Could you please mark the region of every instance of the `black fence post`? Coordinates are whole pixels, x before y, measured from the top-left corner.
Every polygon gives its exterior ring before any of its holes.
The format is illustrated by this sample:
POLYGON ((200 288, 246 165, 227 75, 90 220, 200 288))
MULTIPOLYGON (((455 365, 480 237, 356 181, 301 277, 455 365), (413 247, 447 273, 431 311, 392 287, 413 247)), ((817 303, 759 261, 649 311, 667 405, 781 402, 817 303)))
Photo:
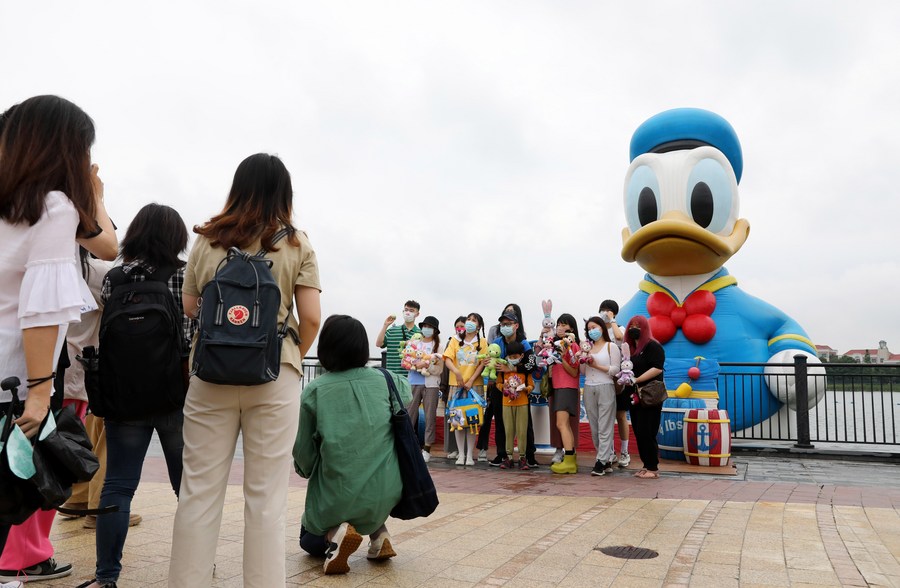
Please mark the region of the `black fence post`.
POLYGON ((796 397, 797 424, 798 440, 794 447, 808 449, 814 447, 810 441, 809 410, 807 357, 801 354, 794 355, 794 370, 796 397))

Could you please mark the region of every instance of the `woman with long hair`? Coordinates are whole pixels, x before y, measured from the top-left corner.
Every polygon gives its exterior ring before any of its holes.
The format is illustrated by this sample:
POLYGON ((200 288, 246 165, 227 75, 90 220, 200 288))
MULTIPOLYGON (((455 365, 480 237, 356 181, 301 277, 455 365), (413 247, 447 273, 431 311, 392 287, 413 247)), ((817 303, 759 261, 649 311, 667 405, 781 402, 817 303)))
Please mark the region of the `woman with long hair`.
MULTIPOLYGON (((96 517, 96 570, 94 579, 81 584, 78 588, 114 588, 122 568, 121 557, 131 520, 131 501, 140 481, 142 467, 154 430, 158 436, 166 461, 170 483, 177 497, 182 473, 182 407, 165 409, 136 419, 124 420, 110 416, 104 419, 106 443, 106 473, 100 499, 100 509, 116 506, 116 511, 96 517)), ((148 204, 139 211, 129 226, 121 244, 122 265, 110 271, 103 280, 101 296, 104 305, 108 302, 117 284, 146 281, 161 272, 178 312, 182 334, 182 351, 189 350, 197 322, 185 317, 183 312, 182 289, 185 262, 178 257, 187 249, 188 233, 179 213, 170 207, 158 204, 148 204)), ((160 396, 169 396, 168 392, 160 390, 160 396)), ((167 369, 164 365, 157 368, 161 371, 167 369)))
POLYGON ((576 319, 570 313, 562 313, 557 320, 554 341, 560 348, 560 361, 553 364, 550 369, 552 385, 551 428, 556 425, 563 453, 561 462, 551 464, 551 472, 561 474, 577 474, 576 453, 578 429, 578 419, 580 414, 579 381, 579 366, 576 356, 580 342, 578 335, 576 319), (570 337, 575 343, 569 344, 570 337))
MULTIPOLYGON (((652 380, 664 381, 663 374, 665 359, 665 352, 661 344, 652 337, 649 321, 645 317, 638 315, 630 319, 625 330, 624 343, 629 349, 635 378, 633 386, 628 387, 628 391, 633 393, 635 386, 645 385, 652 380)), ((659 477, 658 470, 659 459, 657 437, 661 418, 662 404, 650 407, 635 403, 630 409, 632 425, 643 467, 634 477, 645 479, 655 479, 659 477)))
POLYGON ((581 367, 584 377, 584 405, 591 432, 591 437, 596 450, 596 461, 590 475, 601 476, 612 472, 612 459, 615 455, 613 440, 616 411, 616 396, 613 378, 619 372, 621 357, 619 347, 612 342, 604 319, 599 316, 592 316, 586 322, 584 330, 586 340, 591 343, 590 351, 581 367))
MULTIPOLYGON (((80 320, 81 310, 94 302, 78 270, 76 241, 102 259, 113 260, 117 252, 117 239, 103 203, 103 186, 97 174, 99 168, 91 163, 90 150, 96 134, 91 118, 75 104, 56 96, 36 96, 16 105, 0 116, 0 241, 4 249, 0 262, 0 377, 17 376, 20 380, 19 397, 24 400, 24 409, 15 422, 28 438, 34 437, 47 415, 54 394, 53 380, 68 324, 80 320)), ((71 565, 56 564, 49 536, 55 511, 38 511, 19 526, 0 525, 0 583, 26 577, 30 580, 58 578, 71 574, 71 565)), ((0 392, 0 410, 6 410, 13 397, 5 391, 0 392)))
POLYGON ((183 293, 185 311, 190 317, 198 314, 201 289, 210 281, 231 246, 250 252, 265 250, 282 297, 277 319, 299 333, 299 344, 291 338, 284 338, 278 379, 255 386, 212 384, 192 375, 184 407, 184 429, 183 475, 174 527, 168 586, 192 588, 211 584, 225 493, 238 435, 242 436, 244 457, 244 486, 243 587, 271 588, 285 585, 284 535, 287 497, 286 471, 297 432, 302 361, 317 334, 320 320, 320 288, 316 255, 306 235, 293 227, 293 192, 290 175, 278 156, 260 153, 246 158, 238 167, 223 211, 193 230, 199 235, 188 258, 183 293), (274 244, 275 234, 286 227, 289 236, 274 244))

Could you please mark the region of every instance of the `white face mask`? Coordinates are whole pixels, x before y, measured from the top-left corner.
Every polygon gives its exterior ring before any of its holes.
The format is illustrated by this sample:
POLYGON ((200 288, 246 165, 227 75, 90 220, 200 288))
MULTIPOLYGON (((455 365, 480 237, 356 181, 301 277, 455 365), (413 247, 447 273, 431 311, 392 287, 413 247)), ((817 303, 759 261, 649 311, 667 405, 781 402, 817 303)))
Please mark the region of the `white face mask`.
POLYGON ((423 327, 421 330, 423 337, 427 338, 431 338, 434 334, 434 329, 429 327, 423 327))
POLYGON ((410 311, 403 311, 402 314, 405 323, 409 323, 412 322, 415 317, 415 313, 410 311))

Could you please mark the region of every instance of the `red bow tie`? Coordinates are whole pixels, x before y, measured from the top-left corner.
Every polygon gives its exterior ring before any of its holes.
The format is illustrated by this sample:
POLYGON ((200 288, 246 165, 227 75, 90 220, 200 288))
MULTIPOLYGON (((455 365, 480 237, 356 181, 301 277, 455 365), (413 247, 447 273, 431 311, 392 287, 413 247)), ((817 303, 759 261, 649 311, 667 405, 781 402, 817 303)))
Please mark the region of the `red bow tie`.
POLYGON ((666 343, 674 337, 679 327, 688 340, 696 344, 705 344, 713 338, 716 332, 716 326, 711 316, 716 306, 716 300, 713 293, 705 290, 699 290, 689 295, 682 305, 678 305, 673 298, 663 292, 655 292, 649 296, 646 306, 650 316, 649 322, 653 337, 661 343, 666 343))

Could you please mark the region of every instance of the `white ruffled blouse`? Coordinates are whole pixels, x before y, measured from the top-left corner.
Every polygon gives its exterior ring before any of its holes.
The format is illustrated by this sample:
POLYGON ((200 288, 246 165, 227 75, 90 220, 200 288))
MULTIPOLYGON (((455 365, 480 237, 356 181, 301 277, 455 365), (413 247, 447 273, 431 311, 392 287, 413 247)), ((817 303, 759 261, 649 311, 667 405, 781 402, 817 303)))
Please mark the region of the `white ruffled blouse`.
MULTIPOLYGON (((68 324, 79 321, 82 311, 97 306, 79 271, 75 234, 79 218, 74 206, 65 194, 55 191, 46 194, 44 215, 32 227, 24 223, 14 225, 0 221, 0 307, 0 379, 16 375, 21 381, 18 394, 21 400, 27 395, 26 381, 27 375, 22 338, 22 329, 60 324, 53 357, 58 358, 65 337, 68 324)), ((9 402, 12 394, 3 390, 0 394, 0 402, 9 402)))

